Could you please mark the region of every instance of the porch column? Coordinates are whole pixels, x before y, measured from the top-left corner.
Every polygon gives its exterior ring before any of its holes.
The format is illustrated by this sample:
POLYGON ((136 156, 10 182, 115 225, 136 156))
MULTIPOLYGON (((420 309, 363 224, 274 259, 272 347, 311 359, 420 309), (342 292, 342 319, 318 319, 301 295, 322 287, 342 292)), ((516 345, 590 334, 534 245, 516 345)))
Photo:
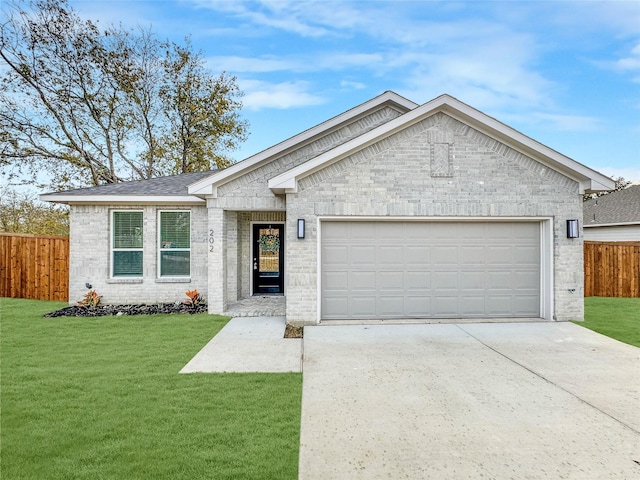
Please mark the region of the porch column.
POLYGON ((213 314, 220 314, 226 310, 226 289, 227 291, 225 256, 226 244, 224 230, 224 223, 225 217, 223 209, 208 205, 208 295, 207 299, 208 305, 208 313, 213 314))
POLYGON ((225 254, 226 296, 226 302, 232 303, 237 302, 239 298, 238 291, 238 279, 239 275, 238 268, 238 216, 236 211, 224 211, 224 217, 225 223, 224 234, 226 243, 225 248, 226 256, 225 254))

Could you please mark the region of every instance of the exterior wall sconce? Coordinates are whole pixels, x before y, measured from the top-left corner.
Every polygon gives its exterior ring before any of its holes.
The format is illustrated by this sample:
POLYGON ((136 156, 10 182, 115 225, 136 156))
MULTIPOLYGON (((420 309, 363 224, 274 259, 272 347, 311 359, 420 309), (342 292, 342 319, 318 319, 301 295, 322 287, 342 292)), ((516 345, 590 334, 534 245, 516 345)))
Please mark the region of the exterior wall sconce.
POLYGON ((579 223, 577 219, 570 219, 572 220, 567 220, 567 238, 578 238, 579 236, 579 223))
POLYGON ((300 239, 304 239, 305 237, 305 220, 303 219, 298 219, 297 222, 297 238, 300 239))

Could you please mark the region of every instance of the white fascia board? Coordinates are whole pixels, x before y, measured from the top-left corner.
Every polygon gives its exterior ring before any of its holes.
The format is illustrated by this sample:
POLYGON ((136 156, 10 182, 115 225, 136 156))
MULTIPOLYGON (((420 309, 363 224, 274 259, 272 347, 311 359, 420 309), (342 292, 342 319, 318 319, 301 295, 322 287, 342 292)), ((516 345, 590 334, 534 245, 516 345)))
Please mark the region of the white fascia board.
POLYGON ((152 196, 120 195, 76 195, 54 194, 43 194, 39 197, 41 201, 69 204, 108 204, 112 205, 121 204, 193 204, 197 205, 207 203, 204 199, 189 195, 179 196, 152 196))
MULTIPOLYGON (((432 103, 443 98, 438 98, 372 130, 316 157, 269 180, 268 186, 275 193, 295 193, 298 180, 332 164, 349 155, 405 128, 418 121, 428 111, 435 109, 432 103)), ((440 105, 439 101, 436 106, 440 105)))
POLYGON ((614 180, 571 159, 452 97, 444 94, 405 114, 319 156, 271 179, 268 185, 276 193, 292 193, 296 191, 296 184, 298 180, 332 164, 347 156, 418 122, 425 118, 438 112, 443 112, 477 129, 483 133, 509 146, 578 182, 582 193, 586 190, 609 190, 614 188, 614 180))
POLYGON ((583 222, 583 228, 593 228, 604 227, 625 226, 640 226, 640 221, 635 221, 637 222, 622 222, 618 223, 596 224, 584 224, 583 222))
POLYGON ((257 167, 276 156, 280 156, 289 150, 307 142, 315 137, 367 112, 387 104, 395 104, 408 111, 417 108, 417 104, 391 91, 387 91, 380 95, 341 114, 296 135, 248 158, 226 168, 213 176, 201 180, 189 186, 188 193, 196 195, 204 195, 217 196, 216 187, 234 179, 257 167))
POLYGON ((469 124, 480 131, 540 162, 578 182, 583 190, 591 190, 595 191, 610 190, 615 187, 615 182, 610 178, 544 145, 499 121, 467 105, 452 97, 447 96, 449 101, 443 106, 442 111, 457 119, 469 124))

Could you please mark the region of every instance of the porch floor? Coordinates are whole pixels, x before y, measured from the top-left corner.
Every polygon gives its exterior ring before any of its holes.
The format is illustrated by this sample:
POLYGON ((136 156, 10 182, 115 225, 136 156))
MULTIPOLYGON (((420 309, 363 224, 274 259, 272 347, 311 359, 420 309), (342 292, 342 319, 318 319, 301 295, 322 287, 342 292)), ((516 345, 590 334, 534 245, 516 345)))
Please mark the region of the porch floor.
POLYGON ((278 317, 286 315, 286 300, 284 296, 280 295, 263 295, 261 296, 253 296, 228 305, 227 310, 222 314, 233 317, 278 317))

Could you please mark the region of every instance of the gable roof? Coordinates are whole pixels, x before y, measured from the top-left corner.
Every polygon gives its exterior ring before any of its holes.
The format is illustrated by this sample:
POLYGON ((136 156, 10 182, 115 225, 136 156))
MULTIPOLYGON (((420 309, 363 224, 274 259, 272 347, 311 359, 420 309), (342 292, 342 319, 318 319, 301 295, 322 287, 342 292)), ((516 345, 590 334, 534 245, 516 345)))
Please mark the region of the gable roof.
POLYGON ((268 185, 274 193, 296 192, 297 181, 364 148, 396 133, 438 112, 442 112, 470 126, 578 182, 581 193, 614 189, 613 180, 532 139, 491 117, 448 95, 442 95, 421 106, 391 91, 388 91, 349 110, 225 169, 149 179, 45 194, 40 196, 41 200, 63 203, 158 204, 203 204, 206 196, 216 197, 218 187, 342 127, 347 124, 381 109, 389 107, 399 112, 400 116, 377 127, 269 180, 268 185))
POLYGON ((580 186, 580 192, 610 190, 614 188, 613 180, 581 164, 538 142, 493 118, 448 95, 444 94, 376 128, 371 130, 269 180, 268 184, 272 191, 279 194, 296 192, 298 179, 299 180, 385 138, 390 136, 438 112, 442 112, 470 126, 578 182, 580 186))
POLYGON ((595 198, 585 201, 583 205, 583 227, 606 226, 640 224, 640 185, 633 185, 621 190, 617 191, 595 198))
POLYGON ((242 161, 228 167, 214 177, 206 178, 196 182, 189 187, 189 193, 195 195, 211 195, 216 196, 217 187, 234 179, 278 157, 285 155, 289 152, 310 143, 320 136, 325 135, 356 119, 370 114, 386 107, 392 108, 403 114, 419 106, 417 104, 391 91, 387 91, 382 94, 318 125, 317 125, 242 161))
POLYGON ((219 170, 198 172, 133 181, 90 187, 60 192, 54 192, 40 195, 40 200, 71 204, 76 203, 111 203, 115 204, 122 203, 169 203, 173 204, 188 203, 204 203, 205 200, 188 194, 188 186, 198 180, 219 174, 219 170))

